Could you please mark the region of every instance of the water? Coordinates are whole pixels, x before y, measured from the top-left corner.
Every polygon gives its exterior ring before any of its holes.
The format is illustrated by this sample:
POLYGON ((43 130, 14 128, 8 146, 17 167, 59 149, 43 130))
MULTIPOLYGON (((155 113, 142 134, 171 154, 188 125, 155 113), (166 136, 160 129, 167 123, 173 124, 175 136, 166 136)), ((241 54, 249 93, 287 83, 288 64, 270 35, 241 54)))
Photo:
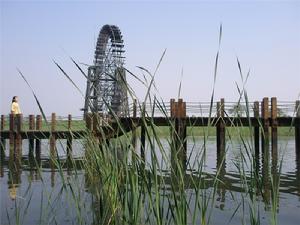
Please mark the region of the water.
MULTIPOLYGON (((23 164, 17 167, 8 157, 1 164, 0 192, 1 196, 1 216, 0 220, 2 225, 13 224, 98 224, 101 207, 97 201, 93 189, 88 183, 84 169, 71 170, 64 166, 62 172, 56 169, 51 168, 48 161, 49 153, 48 141, 43 141, 41 152, 41 170, 31 169, 28 157, 28 142, 23 140, 23 164)), ((210 224, 249 224, 249 200, 241 184, 241 177, 237 167, 241 154, 242 144, 237 141, 227 143, 226 158, 225 163, 220 163, 215 146, 215 138, 208 139, 205 151, 203 147, 203 138, 198 137, 188 139, 188 152, 189 162, 186 173, 186 177, 191 175, 198 176, 200 156, 205 155, 203 173, 205 173, 206 183, 202 193, 206 194, 213 190, 210 176, 214 176, 218 172, 221 181, 216 190, 215 200, 212 204, 210 224)), ((296 160, 294 139, 285 138, 278 141, 278 160, 273 160, 271 152, 269 165, 264 164, 261 156, 258 162, 260 166, 259 173, 263 174, 264 168, 269 170, 269 176, 278 175, 278 169, 281 157, 283 158, 280 176, 279 201, 276 214, 278 224, 299 224, 300 214, 300 162, 296 160)), ((271 224, 272 212, 272 193, 270 183, 266 182, 263 187, 264 196, 259 194, 256 200, 261 224, 271 224)), ((167 195, 172 193, 168 184, 170 153, 163 156, 156 145, 159 165, 163 172, 159 175, 166 177, 165 191, 161 191, 161 195, 167 195)), ((190 210, 193 211, 195 206, 196 192, 187 184, 184 191, 189 201, 190 210)), ((79 140, 73 143, 73 157, 80 159, 84 154, 84 142, 79 140)), ((65 141, 57 143, 58 154, 62 160, 63 166, 66 158, 65 141)), ((150 168, 151 156, 150 151, 146 151, 147 168, 150 168)), ((166 215, 169 202, 165 201, 160 203, 166 215)), ((187 211, 187 223, 192 224, 193 218, 191 213, 187 211)), ((162 138, 160 143, 167 148, 169 140, 162 138)), ((200 224, 200 215, 196 217, 195 224, 200 224)), ((155 220, 150 216, 149 222, 155 225, 155 220)), ((6 150, 6 157, 10 152, 6 150)), ((145 202, 150 201, 147 196, 145 202)), ((149 211, 146 205, 145 212, 149 211)), ((245 163, 249 163, 248 158, 245 163)))

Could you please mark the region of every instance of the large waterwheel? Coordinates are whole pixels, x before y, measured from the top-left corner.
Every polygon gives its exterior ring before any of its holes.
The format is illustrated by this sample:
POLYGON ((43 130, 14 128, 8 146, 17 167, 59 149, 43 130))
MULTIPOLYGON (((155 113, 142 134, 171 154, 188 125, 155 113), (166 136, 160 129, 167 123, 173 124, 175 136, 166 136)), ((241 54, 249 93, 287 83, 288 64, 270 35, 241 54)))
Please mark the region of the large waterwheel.
POLYGON ((97 113, 105 117, 114 113, 120 117, 128 116, 129 110, 126 84, 126 74, 123 66, 125 57, 123 56, 124 50, 124 45, 120 29, 116 26, 112 25, 106 25, 102 27, 97 40, 95 54, 94 65, 88 68, 88 75, 84 111, 84 115, 90 112, 97 113))

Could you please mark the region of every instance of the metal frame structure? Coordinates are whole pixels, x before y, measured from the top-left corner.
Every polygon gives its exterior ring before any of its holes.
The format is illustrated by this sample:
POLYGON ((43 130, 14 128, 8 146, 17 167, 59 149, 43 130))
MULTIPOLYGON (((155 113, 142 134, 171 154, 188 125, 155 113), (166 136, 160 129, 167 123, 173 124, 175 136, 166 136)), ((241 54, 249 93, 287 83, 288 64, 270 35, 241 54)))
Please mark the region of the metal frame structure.
POLYGON ((88 75, 86 92, 85 103, 83 110, 85 117, 89 112, 94 113, 100 113, 101 117, 111 116, 113 113, 120 117, 125 117, 129 115, 129 111, 126 81, 126 73, 123 67, 125 58, 123 55, 124 51, 124 45, 120 29, 114 25, 104 25, 100 31, 97 41, 95 53, 94 64, 88 68, 88 75))

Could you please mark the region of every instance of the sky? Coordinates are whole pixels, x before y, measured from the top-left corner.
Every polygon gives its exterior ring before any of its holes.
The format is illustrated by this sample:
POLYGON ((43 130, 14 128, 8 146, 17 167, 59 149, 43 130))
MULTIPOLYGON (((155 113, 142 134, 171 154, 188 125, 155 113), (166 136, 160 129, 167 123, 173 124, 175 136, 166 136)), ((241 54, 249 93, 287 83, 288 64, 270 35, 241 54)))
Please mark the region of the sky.
MULTIPOLYGON (((20 106, 24 115, 40 113, 31 91, 19 74, 17 68, 23 73, 33 89, 47 115, 55 112, 62 116, 69 114, 76 116, 82 115, 81 109, 85 100, 54 64, 53 60, 59 63, 84 93, 86 88, 86 80, 69 58, 74 58, 77 62, 92 65, 96 40, 102 26, 106 24, 118 25, 123 35, 126 61, 124 66, 142 79, 143 74, 138 65, 146 68, 153 73, 165 49, 166 52, 156 75, 157 96, 166 101, 178 96, 179 85, 181 81, 181 97, 188 102, 206 102, 210 100, 213 86, 215 56, 218 50, 219 28, 222 23, 222 37, 218 70, 215 89, 215 99, 225 98, 225 101, 237 101, 239 96, 236 84, 242 86, 242 80, 238 69, 237 58, 239 59, 244 77, 250 70, 250 75, 245 87, 251 101, 260 100, 264 97, 276 96, 279 101, 294 101, 299 99, 300 91, 300 1, 99 1, 1 1, 0 8, 0 114, 9 114, 11 101, 14 95, 19 96, 20 106)), ((136 93, 139 99, 143 100, 146 90, 133 77, 127 74, 127 80, 136 93)), ((83 69, 87 72, 87 67, 81 63, 83 69)))

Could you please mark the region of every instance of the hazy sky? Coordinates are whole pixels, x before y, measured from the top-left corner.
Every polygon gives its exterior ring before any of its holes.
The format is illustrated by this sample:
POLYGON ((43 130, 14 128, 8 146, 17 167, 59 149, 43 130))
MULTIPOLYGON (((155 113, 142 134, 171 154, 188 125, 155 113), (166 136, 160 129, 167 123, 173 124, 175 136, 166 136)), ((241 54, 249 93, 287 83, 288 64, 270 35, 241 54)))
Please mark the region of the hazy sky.
MULTIPOLYGON (((1 40, 0 87, 0 114, 9 114, 12 95, 19 95, 22 112, 26 115, 39 111, 31 92, 19 75, 16 68, 21 70, 35 91, 46 113, 55 112, 60 115, 81 115, 79 109, 83 107, 84 100, 79 93, 61 73, 52 61, 57 61, 85 93, 86 80, 70 61, 69 56, 82 63, 92 64, 95 44, 99 31, 104 24, 113 24, 119 26, 124 37, 126 52, 126 67, 141 77, 143 73, 135 66, 142 66, 153 72, 164 50, 168 49, 157 74, 156 83, 161 97, 167 101, 177 95, 181 74, 183 70, 182 97, 187 101, 208 101, 212 92, 213 80, 214 60, 218 47, 219 24, 223 23, 223 34, 220 52, 220 61, 216 87, 216 99, 223 97, 228 101, 233 101, 239 98, 235 82, 242 85, 235 57, 239 57, 245 75, 250 68, 250 77, 246 86, 250 100, 260 100, 265 96, 269 97, 277 96, 279 100, 296 100, 300 93, 300 1, 181 1, 127 1, 117 1, 111 2, 97 1, 58 1, 1 1, 0 36, 1 40)), ((141 99, 146 90, 129 76, 128 80, 141 99)))

